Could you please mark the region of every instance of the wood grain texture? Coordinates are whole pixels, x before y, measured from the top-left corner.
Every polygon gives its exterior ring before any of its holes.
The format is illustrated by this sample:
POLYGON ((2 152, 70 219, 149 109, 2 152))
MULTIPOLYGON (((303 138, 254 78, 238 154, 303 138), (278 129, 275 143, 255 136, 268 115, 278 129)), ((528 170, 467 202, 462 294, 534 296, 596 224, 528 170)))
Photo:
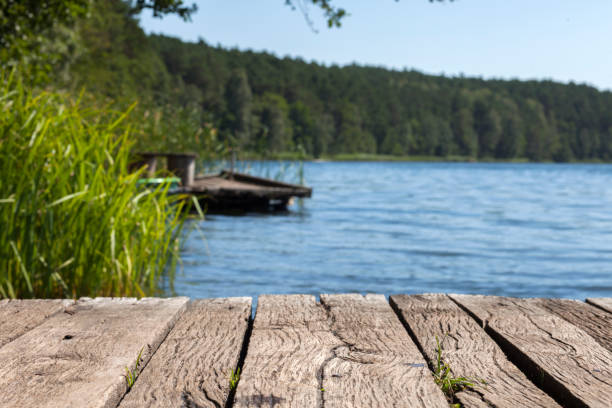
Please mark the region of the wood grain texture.
POLYGON ((234 407, 291 407, 300 408, 321 406, 321 394, 319 382, 319 369, 332 355, 331 349, 343 344, 329 329, 326 310, 310 295, 259 295, 256 315, 244 365, 234 401, 234 407))
POLYGON ((354 295, 321 296, 322 304, 318 304, 313 296, 293 295, 289 296, 263 296, 259 298, 257 311, 243 372, 234 403, 235 407, 388 407, 400 406, 423 407, 448 407, 446 399, 435 385, 423 358, 382 295, 365 297, 354 295))
POLYGON ((491 296, 469 295, 449 295, 470 312, 497 342, 508 355, 510 359, 559 402, 563 401, 563 405, 581 407, 612 407, 612 354, 598 343, 584 331, 556 315, 536 305, 533 300, 529 300, 491 296))
POLYGON ((187 298, 158 299, 148 298, 140 300, 97 298, 81 300, 61 313, 53 315, 38 326, 0 349, 0 407, 116 407, 126 390, 125 368, 134 368, 139 352, 142 348, 144 365, 164 338, 186 305, 187 298))
POLYGON ((63 311, 64 308, 74 303, 74 301, 58 299, 50 300, 40 300, 36 299, 30 300, 6 300, 0 300, 0 347, 12 341, 40 324, 47 318, 56 313, 63 311))
POLYGON ((229 373, 236 369, 251 314, 251 298, 206 299, 194 301, 188 308, 160 346, 132 388, 121 402, 120 408, 153 407, 224 407, 229 393, 229 373))
POLYGON ((596 307, 580 301, 565 299, 534 299, 533 301, 539 306, 551 312, 556 314, 572 324, 582 329, 597 341, 601 345, 608 350, 612 352, 612 314, 604 311, 596 307))
POLYGON ((342 343, 332 350, 332 354, 320 369, 322 386, 325 390, 322 394, 322 407, 448 407, 447 400, 433 380, 431 373, 423 357, 383 295, 321 295, 321 302, 327 311, 331 331, 342 343))
POLYGON ((390 297, 390 303, 398 312, 409 327, 430 362, 434 365, 437 359, 436 350, 436 335, 442 344, 442 360, 451 367, 454 375, 485 380, 488 384, 475 386, 475 391, 464 391, 457 394, 457 399, 466 407, 488 407, 493 406, 501 408, 530 407, 559 407, 557 403, 537 387, 513 364, 507 359, 504 353, 476 321, 445 295, 432 294, 430 295, 395 295, 390 297))
POLYGON ((587 297, 586 302, 596 306, 610 313, 612 313, 612 298, 588 298, 587 297))

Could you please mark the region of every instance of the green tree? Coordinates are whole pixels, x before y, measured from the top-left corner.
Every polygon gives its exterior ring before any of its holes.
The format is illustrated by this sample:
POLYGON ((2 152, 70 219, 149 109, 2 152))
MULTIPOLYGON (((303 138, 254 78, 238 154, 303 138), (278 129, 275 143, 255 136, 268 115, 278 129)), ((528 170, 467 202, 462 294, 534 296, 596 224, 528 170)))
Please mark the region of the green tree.
POLYGON ((411 124, 406 122, 400 126, 388 129, 380 149, 380 152, 384 154, 399 155, 405 155, 415 150, 416 146, 411 124))
POLYGON ((292 133, 289 117, 289 106, 283 96, 270 92, 264 94, 261 100, 261 112, 260 114, 261 126, 259 134, 259 139, 265 142, 264 146, 271 152, 283 152, 293 150, 292 133))
POLYGON ((294 130, 293 133, 294 144, 297 146, 302 146, 306 152, 313 152, 314 148, 315 134, 315 126, 308 107, 302 101, 298 101, 291 106, 290 113, 291 124, 294 130))
POLYGON ((474 123, 474 128, 478 136, 479 155, 482 157, 493 157, 495 153, 502 134, 502 128, 501 119, 498 113, 492 109, 490 101, 480 98, 475 101, 473 109, 474 123))
POLYGON ((478 138, 473 126, 473 117, 469 107, 462 107, 452 115, 452 129, 455 136, 456 145, 458 146, 458 152, 465 156, 476 157, 478 153, 478 138))
POLYGON ((545 160, 548 155, 546 149, 546 141, 550 131, 547 119, 542 106, 539 102, 529 98, 526 102, 525 119, 526 124, 525 131, 526 144, 525 149, 525 154, 529 159, 536 160, 545 160))
POLYGON ((333 140, 336 133, 336 130, 333 115, 326 113, 324 113, 317 116, 314 122, 313 148, 312 153, 315 157, 320 157, 328 153, 329 147, 333 140))
POLYGON ((93 93, 114 98, 125 98, 131 102, 135 99, 143 100, 152 99, 163 100, 160 96, 168 96, 171 85, 189 90, 190 97, 197 97, 200 91, 177 80, 173 85, 165 65, 160 56, 149 44, 149 39, 138 25, 138 21, 132 16, 129 5, 121 0, 106 0, 93 2, 87 19, 80 20, 76 28, 81 48, 71 60, 70 73, 66 85, 79 92, 83 87, 93 93))
MULTIPOLYGON (((89 0, 0 0, 0 61, 12 65, 22 62, 35 63, 50 69, 47 65, 57 56, 44 53, 45 46, 48 42, 48 37, 53 36, 52 32, 62 26, 71 26, 80 18, 86 15, 91 3, 96 3, 89 0)), ((151 9, 156 17, 174 12, 186 20, 196 9, 196 5, 186 6, 182 0, 137 0, 127 2, 133 15, 144 9, 151 9)))
POLYGON ((338 133, 333 143, 332 153, 376 153, 376 142, 372 134, 363 128, 363 118, 358 106, 353 103, 344 100, 336 113, 338 126, 338 133))
POLYGON ((226 99, 228 114, 228 126, 230 131, 238 144, 243 146, 250 141, 251 109, 252 111, 252 93, 248 81, 247 73, 241 69, 233 71, 226 86, 226 99))

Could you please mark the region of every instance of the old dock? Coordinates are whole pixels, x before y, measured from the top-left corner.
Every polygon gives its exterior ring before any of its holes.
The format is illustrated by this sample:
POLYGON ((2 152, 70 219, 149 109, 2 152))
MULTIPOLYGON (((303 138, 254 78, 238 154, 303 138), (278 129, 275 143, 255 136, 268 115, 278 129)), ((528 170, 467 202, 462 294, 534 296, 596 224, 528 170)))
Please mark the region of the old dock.
POLYGON ((182 185, 173 192, 196 197, 202 207, 209 212, 281 211, 286 209, 292 198, 307 198, 312 196, 312 188, 300 185, 287 183, 236 172, 232 169, 222 171, 217 174, 202 175, 198 176, 195 173, 197 155, 188 153, 170 153, 148 152, 137 153, 130 167, 133 171, 145 167, 143 174, 151 178, 157 177, 160 170, 159 159, 164 158, 167 163, 167 171, 180 178, 182 185))
POLYGON ((388 300, 382 295, 321 295, 319 301, 312 295, 260 295, 253 320, 250 298, 201 299, 176 298, 49 300, 0 300, 0 407, 429 407, 449 407, 449 401, 431 375, 437 360, 436 336, 441 343, 442 360, 450 366, 454 375, 487 381, 456 393, 453 400, 465 407, 612 407, 612 298, 589 299, 585 302, 561 299, 522 299, 490 296, 429 294, 391 296, 388 300), (230 373, 240 369, 240 380, 236 389, 230 389, 230 373), (125 378, 138 376, 131 385, 125 378))
POLYGON ((212 211, 243 210, 241 211, 284 210, 292 198, 306 198, 312 196, 312 188, 301 186, 229 171, 223 171, 218 174, 198 177, 194 178, 192 184, 184 187, 181 192, 195 195, 204 207, 212 211))

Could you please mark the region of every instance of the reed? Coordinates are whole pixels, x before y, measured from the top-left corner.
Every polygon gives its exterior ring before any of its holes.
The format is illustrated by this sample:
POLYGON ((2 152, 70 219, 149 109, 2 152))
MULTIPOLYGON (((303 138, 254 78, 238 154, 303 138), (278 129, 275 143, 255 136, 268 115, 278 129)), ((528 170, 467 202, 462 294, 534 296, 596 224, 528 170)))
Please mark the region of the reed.
POLYGON ((48 92, 31 92, 13 72, 0 80, 0 298, 43 298, 93 296, 142 296, 160 294, 166 277, 172 280, 173 266, 184 219, 182 208, 184 203, 179 197, 167 195, 168 185, 147 191, 136 185, 141 172, 129 173, 127 169, 134 125, 127 118, 129 112, 116 112, 109 108, 92 108, 63 94, 48 92))

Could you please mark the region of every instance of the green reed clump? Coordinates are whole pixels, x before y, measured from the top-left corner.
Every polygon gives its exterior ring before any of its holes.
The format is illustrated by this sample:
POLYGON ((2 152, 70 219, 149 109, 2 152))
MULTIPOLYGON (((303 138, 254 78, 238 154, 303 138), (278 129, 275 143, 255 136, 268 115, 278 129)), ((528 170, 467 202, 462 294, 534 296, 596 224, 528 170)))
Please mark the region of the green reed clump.
POLYGON ((167 186, 151 191, 137 187, 138 173, 129 174, 127 170, 132 130, 126 112, 115 112, 109 109, 86 108, 62 94, 45 92, 34 93, 24 87, 14 74, 0 80, 0 298, 107 296, 141 296, 159 293, 164 271, 174 258, 183 223, 181 200, 167 195, 167 186))

